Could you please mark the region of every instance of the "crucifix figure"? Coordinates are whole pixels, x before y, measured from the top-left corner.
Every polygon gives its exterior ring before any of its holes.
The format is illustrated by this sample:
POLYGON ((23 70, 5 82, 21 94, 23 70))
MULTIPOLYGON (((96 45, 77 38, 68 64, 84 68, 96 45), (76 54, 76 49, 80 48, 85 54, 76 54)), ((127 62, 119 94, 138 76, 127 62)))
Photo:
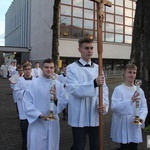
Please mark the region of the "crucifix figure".
POLYGON ((98 16, 97 15, 98 19, 99 17, 100 25, 102 25, 104 17, 103 13, 104 15, 103 11, 103 7, 104 5, 110 7, 111 7, 112 3, 110 1, 106 0, 89 0, 92 1, 98 4, 97 5, 98 7, 97 8, 98 14, 97 12, 98 16))
MULTIPOLYGON (((98 57, 99 71, 99 75, 102 76, 103 72, 102 74, 103 64, 102 59, 103 45, 102 30, 102 26, 104 18, 103 6, 105 5, 111 7, 112 3, 108 0, 89 0, 94 2, 97 3, 97 45, 98 57)), ((99 116, 99 136, 100 142, 99 140, 100 146, 100 150, 103 150, 103 116, 101 113, 99 116)), ((99 103, 100 107, 103 106, 103 88, 101 84, 99 87, 99 103)))

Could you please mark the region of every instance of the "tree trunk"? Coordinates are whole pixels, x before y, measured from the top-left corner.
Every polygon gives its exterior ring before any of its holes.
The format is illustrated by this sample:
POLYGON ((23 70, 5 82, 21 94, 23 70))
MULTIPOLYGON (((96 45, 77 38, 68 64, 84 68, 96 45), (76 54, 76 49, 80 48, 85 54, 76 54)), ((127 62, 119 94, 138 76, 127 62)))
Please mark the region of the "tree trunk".
MULTIPOLYGON (((149 0, 137 0, 137 3, 135 16, 133 32, 132 46, 131 53, 131 62, 136 64, 138 68, 138 71, 137 78, 141 78, 142 80, 142 89, 144 90, 148 105, 148 109, 150 110, 150 62, 149 64, 150 58, 150 18, 150 5, 149 0)), ((150 112, 147 117, 146 124, 150 124, 150 112)))
POLYGON ((59 44, 59 18, 60 14, 59 16, 60 12, 60 1, 62 0, 56 0, 54 1, 53 14, 53 24, 51 28, 53 31, 52 46, 52 58, 54 62, 56 68, 56 70, 58 66, 59 52, 59 48, 58 50, 59 44))

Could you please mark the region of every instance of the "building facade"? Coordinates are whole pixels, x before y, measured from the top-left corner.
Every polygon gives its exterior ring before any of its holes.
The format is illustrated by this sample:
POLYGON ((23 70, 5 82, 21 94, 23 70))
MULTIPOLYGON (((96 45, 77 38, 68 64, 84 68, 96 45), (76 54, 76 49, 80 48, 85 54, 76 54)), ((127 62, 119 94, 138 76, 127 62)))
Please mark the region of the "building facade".
MULTIPOLYGON (((52 32, 51 27, 53 23, 53 12, 54 0, 14 0, 6 14, 6 25, 5 46, 23 46, 31 48, 30 55, 30 61, 39 61, 51 56, 52 52, 52 32)), ((78 50, 78 39, 82 37, 89 37, 94 39, 94 54, 93 59, 96 63, 98 57, 97 50, 97 19, 96 4, 89 0, 61 0, 60 9, 60 17, 59 52, 59 56, 63 63, 64 64, 68 64, 80 57, 78 50)), ((104 69, 112 69, 110 70, 121 68, 129 61, 130 57, 132 36, 132 30, 134 19, 135 9, 136 5, 135 2, 128 0, 110 0, 112 3, 112 7, 108 7, 104 6, 104 11, 103 36, 103 57, 104 69)))

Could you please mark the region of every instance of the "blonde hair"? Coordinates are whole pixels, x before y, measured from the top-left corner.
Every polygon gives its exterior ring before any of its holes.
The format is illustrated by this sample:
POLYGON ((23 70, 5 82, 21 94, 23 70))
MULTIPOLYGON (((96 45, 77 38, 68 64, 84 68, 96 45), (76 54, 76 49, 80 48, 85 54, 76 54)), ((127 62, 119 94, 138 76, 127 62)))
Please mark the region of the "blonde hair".
POLYGON ((137 70, 137 66, 131 63, 129 64, 128 64, 124 67, 124 71, 126 71, 128 69, 133 70, 137 70))

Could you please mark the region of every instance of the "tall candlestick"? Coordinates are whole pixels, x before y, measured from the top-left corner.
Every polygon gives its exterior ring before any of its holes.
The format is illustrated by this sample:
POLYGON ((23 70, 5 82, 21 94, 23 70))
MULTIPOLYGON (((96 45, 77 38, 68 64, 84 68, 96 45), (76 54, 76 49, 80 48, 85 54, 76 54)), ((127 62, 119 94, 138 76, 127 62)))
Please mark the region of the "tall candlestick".
POLYGON ((139 114, 139 110, 140 96, 140 90, 141 80, 135 80, 136 90, 136 91, 139 95, 137 97, 136 103, 135 114, 135 118, 133 123, 137 125, 141 125, 142 123, 140 121, 139 114))
POLYGON ((138 92, 139 96, 137 97, 138 99, 136 102, 136 110, 135 115, 138 116, 139 116, 139 107, 140 93, 140 82, 137 81, 136 84, 136 91, 138 92))
POLYGON ((50 112, 48 117, 49 119, 47 120, 54 120, 55 119, 54 116, 53 112, 54 110, 54 97, 55 83, 55 79, 53 75, 51 82, 50 95, 51 93, 50 104, 50 112))

